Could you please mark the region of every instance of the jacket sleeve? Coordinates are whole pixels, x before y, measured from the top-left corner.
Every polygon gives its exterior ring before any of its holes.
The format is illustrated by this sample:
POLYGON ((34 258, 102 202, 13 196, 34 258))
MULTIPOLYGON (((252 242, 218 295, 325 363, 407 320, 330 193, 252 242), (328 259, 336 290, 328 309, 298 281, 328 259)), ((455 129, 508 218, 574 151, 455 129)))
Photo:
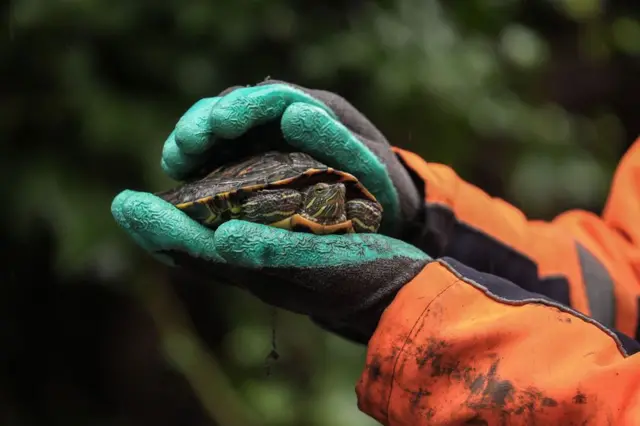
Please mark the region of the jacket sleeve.
POLYGON ((368 346, 366 367, 357 386, 358 407, 386 426, 459 425, 507 425, 514 426, 537 425, 637 425, 640 417, 640 364, 639 343, 553 300, 525 290, 508 281, 490 274, 479 272, 451 258, 442 258, 427 265, 420 274, 404 287, 384 313, 368 346))
POLYGON ((591 317, 608 327, 615 328, 631 336, 637 337, 638 303, 640 292, 640 228, 637 224, 640 217, 640 139, 638 139, 621 161, 615 175, 607 204, 602 217, 583 211, 569 211, 548 222, 528 220, 520 210, 502 200, 491 197, 476 187, 460 179, 450 167, 440 164, 428 163, 415 154, 399 149, 394 149, 408 169, 424 183, 425 201, 424 235, 415 243, 435 258, 449 256, 481 272, 487 272, 506 279, 531 292, 542 294, 591 317))

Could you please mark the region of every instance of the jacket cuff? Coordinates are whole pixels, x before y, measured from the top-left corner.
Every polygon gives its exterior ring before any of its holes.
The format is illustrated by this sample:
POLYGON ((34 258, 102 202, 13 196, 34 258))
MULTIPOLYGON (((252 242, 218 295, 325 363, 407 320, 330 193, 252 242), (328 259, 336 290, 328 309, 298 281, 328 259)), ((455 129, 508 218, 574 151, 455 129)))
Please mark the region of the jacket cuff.
POLYGON ((356 388, 359 409, 384 424, 389 424, 389 416, 394 416, 389 411, 389 403, 394 387, 394 379, 398 359, 415 335, 420 332, 419 321, 429 309, 430 304, 458 281, 453 275, 447 273, 436 260, 428 264, 412 281, 408 283, 399 291, 391 305, 384 312, 377 328, 369 342, 365 368, 356 388), (427 291, 424 284, 427 277, 430 284, 427 291), (421 300, 420 304, 415 302, 421 300))

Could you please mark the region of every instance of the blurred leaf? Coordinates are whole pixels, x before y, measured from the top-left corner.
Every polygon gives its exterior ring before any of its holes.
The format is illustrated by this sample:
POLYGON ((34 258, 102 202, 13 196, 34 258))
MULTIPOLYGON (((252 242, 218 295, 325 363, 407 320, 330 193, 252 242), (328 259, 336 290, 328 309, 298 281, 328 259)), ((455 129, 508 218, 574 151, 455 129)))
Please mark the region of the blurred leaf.
POLYGON ((562 0, 553 2, 559 4, 569 16, 576 20, 588 20, 599 16, 602 12, 602 8, 603 2, 600 0, 562 0))
POLYGON ((636 56, 640 55, 640 21, 625 17, 620 17, 613 22, 612 30, 614 41, 617 48, 628 54, 636 56))
POLYGON ((541 40, 533 31, 520 25, 510 25, 502 31, 501 47, 505 55, 517 65, 524 68, 532 68, 538 66, 545 61, 546 55, 544 43, 541 40))

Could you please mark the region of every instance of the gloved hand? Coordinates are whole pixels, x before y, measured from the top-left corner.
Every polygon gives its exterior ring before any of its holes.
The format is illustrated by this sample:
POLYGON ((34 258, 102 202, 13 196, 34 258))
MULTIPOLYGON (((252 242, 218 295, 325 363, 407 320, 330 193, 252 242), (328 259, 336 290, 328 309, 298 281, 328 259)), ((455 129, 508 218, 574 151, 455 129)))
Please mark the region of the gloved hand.
MULTIPOLYGON (((328 165, 355 175, 378 198, 384 209, 381 233, 407 240, 422 228, 423 184, 416 184, 385 138, 375 126, 348 102, 336 94, 320 90, 313 90, 274 80, 268 80, 252 87, 233 87, 224 91, 217 97, 202 99, 184 114, 165 143, 162 156, 162 167, 170 177, 180 180, 193 174, 207 161, 224 162, 236 155, 241 155, 252 149, 251 144, 245 136, 253 130, 270 123, 277 125, 277 130, 291 147, 311 155, 328 165), (243 136, 242 144, 230 141, 243 136)), ((272 133, 252 139, 262 140, 275 137, 272 133)))
POLYGON ((165 201, 149 193, 125 191, 115 198, 112 204, 112 212, 116 220, 138 244, 162 260, 174 265, 179 265, 217 280, 243 287, 268 304, 309 316, 323 327, 351 340, 366 343, 375 329, 383 311, 393 299, 397 291, 419 273, 430 259, 425 253, 406 243, 380 234, 318 235, 299 233, 243 221, 227 222, 214 231, 199 224, 165 201))

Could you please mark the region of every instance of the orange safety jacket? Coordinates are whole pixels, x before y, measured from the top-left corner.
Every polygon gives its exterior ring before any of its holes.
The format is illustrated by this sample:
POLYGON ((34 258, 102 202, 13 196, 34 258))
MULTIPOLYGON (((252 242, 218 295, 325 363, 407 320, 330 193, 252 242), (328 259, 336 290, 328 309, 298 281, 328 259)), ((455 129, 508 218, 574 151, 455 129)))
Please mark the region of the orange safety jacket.
POLYGON ((640 284, 640 137, 620 162, 602 218, 585 211, 569 211, 548 222, 528 220, 518 209, 461 180, 447 165, 427 163, 415 154, 395 149, 408 167, 424 181, 429 238, 436 243, 429 254, 436 258, 399 292, 385 312, 368 344, 366 366, 356 389, 360 409, 385 425, 617 425, 640 425, 640 353, 640 344, 629 336, 637 337, 640 284))

